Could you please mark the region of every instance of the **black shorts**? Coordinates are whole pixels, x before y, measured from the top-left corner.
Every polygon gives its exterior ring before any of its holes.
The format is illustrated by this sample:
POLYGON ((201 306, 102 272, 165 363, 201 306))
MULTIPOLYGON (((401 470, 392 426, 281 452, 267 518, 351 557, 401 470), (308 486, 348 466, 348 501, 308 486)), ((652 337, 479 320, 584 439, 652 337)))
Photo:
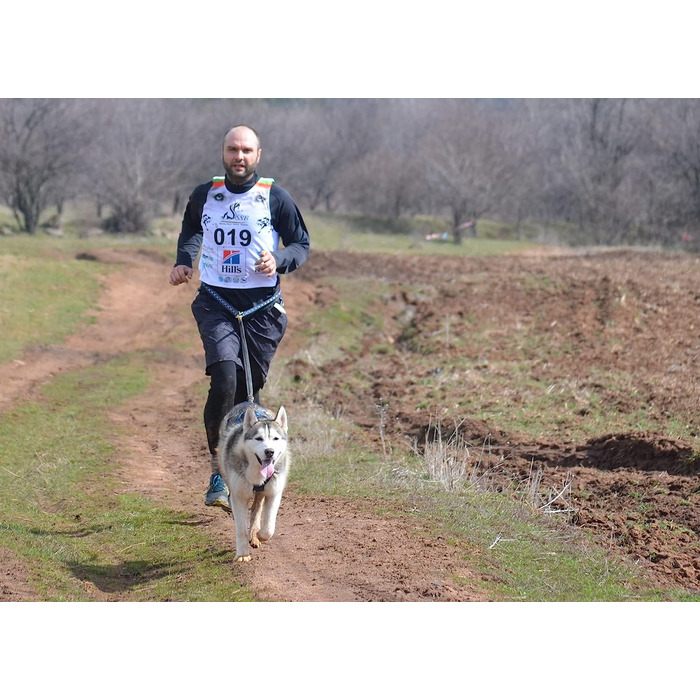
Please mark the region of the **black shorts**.
MULTIPOLYGON (((234 361, 243 372, 242 346, 240 338, 240 323, 221 307, 217 301, 209 296, 206 292, 200 291, 190 307, 197 323, 205 354, 205 361, 208 375, 210 366, 221 361, 234 361)), ((287 317, 281 297, 277 302, 243 318, 252 375, 264 383, 272 360, 286 329, 287 317)))

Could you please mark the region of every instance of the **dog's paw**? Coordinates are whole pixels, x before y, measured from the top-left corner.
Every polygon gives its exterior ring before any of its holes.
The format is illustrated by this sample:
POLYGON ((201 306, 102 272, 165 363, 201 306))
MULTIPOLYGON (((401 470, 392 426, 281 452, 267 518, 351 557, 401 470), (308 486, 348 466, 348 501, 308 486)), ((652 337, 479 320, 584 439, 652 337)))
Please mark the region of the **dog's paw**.
POLYGON ((251 561, 252 557, 250 554, 238 555, 237 553, 235 560, 237 562, 247 562, 251 561))
POLYGON ((271 539, 273 533, 268 531, 262 530, 260 530, 257 534, 259 541, 264 542, 269 541, 267 540, 271 539))
POLYGON ((260 540, 258 537, 258 529, 253 529, 250 533, 249 544, 254 548, 258 548, 260 545, 260 540))

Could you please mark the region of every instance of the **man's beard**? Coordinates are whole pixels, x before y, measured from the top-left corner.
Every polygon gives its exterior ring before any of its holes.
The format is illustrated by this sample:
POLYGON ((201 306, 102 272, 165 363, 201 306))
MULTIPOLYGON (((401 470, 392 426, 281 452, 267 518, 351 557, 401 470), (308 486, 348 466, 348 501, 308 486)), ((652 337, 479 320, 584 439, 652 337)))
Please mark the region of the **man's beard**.
POLYGON ((227 176, 230 181, 235 184, 242 184, 250 180, 254 173, 257 163, 245 167, 244 171, 237 171, 224 163, 224 169, 227 176))

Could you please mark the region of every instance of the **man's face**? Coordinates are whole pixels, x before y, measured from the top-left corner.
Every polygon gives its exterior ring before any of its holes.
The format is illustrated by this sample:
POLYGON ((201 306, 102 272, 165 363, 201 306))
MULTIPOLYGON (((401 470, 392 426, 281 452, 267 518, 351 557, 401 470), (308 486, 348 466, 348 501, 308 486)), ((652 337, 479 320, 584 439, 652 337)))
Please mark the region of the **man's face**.
POLYGON ((240 128, 232 131, 226 136, 223 147, 222 159, 224 168, 229 180, 234 184, 243 184, 251 178, 259 163, 261 154, 255 134, 248 130, 240 128))

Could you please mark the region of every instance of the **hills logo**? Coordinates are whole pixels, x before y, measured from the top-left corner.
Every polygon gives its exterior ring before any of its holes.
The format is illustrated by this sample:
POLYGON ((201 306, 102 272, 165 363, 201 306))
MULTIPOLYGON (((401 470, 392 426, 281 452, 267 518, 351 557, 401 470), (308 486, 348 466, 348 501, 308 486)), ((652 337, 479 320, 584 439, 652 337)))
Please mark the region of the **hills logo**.
POLYGON ((241 249, 224 249, 222 254, 221 269, 221 273, 234 274, 239 274, 242 272, 241 259, 241 249))

